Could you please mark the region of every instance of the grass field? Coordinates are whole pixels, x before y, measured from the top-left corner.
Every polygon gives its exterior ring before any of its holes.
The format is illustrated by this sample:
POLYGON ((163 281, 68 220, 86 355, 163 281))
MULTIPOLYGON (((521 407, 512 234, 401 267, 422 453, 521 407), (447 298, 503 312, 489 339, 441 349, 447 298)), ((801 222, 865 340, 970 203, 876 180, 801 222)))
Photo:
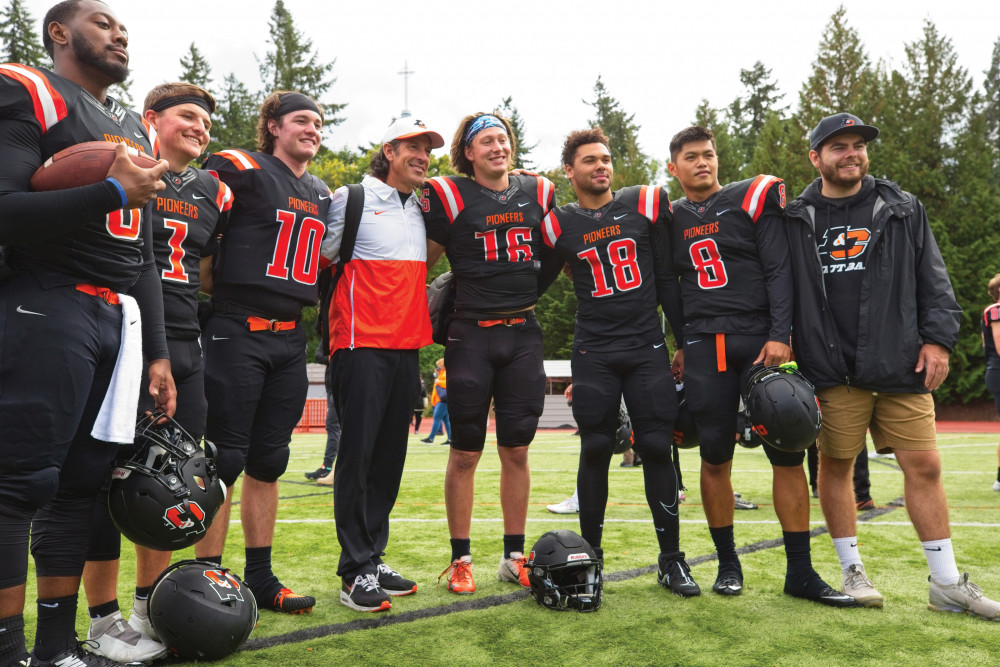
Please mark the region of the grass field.
MULTIPOLYGON (((927 611, 927 565, 901 502, 903 477, 893 461, 871 460, 872 494, 879 508, 860 515, 859 540, 867 571, 885 597, 885 609, 832 609, 782 595, 785 562, 779 525, 771 504, 771 474, 763 451, 737 448, 733 474, 733 488, 760 505, 760 510, 736 512, 736 546, 751 548, 742 558, 746 582, 742 597, 726 598, 710 593, 716 570, 713 548, 700 503, 697 450, 680 452, 688 502, 681 506, 681 543, 704 594, 688 600, 673 596, 655 582, 656 540, 642 490, 642 470, 620 468, 616 456, 610 471, 610 493, 604 539, 606 581, 603 607, 595 614, 561 613, 542 608, 515 586, 495 580, 502 542, 498 459, 487 450, 478 473, 472 540, 477 589, 474 596, 456 596, 434 585, 450 556, 442 488, 448 447, 420 443, 413 435, 385 561, 419 583, 419 593, 394 600, 392 611, 373 616, 354 612, 340 604, 332 492, 302 478, 320 462, 326 435, 306 434, 295 436, 288 472, 283 476, 274 554, 275 570, 285 585, 318 598, 313 614, 293 617, 264 612, 245 649, 216 664, 237 666, 622 664, 629 665, 984 665, 1000 663, 1000 625, 963 615, 927 611)), ((958 564, 992 598, 1000 598, 1000 494, 990 490, 996 468, 996 434, 941 434, 939 440, 958 564)), ((553 516, 544 507, 568 496, 574 488, 579 441, 572 435, 541 431, 531 448, 532 498, 528 521, 528 546, 544 531, 557 528, 579 529, 576 516, 553 516)), ((817 502, 812 498, 813 558, 816 569, 834 586, 840 588, 839 566, 817 502)), ((223 564, 241 574, 243 570, 242 532, 237 520, 231 527, 223 564)), ((131 606, 134 555, 125 543, 119 592, 123 609, 131 606)), ((86 605, 81 597, 78 630, 87 633, 86 605)), ((34 626, 34 604, 25 613, 30 645, 34 626)), ((34 600, 33 573, 29 575, 28 601, 34 600)), ((193 558, 193 548, 179 555, 193 558)))

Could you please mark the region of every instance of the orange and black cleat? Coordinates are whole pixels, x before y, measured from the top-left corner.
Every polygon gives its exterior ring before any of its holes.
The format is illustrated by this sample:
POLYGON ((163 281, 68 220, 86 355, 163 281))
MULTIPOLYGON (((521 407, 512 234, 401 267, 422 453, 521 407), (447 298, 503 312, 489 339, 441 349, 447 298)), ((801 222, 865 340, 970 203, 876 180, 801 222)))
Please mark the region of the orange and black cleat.
POLYGON ((311 612, 316 602, 314 597, 310 596, 296 594, 291 589, 285 588, 281 588, 279 592, 275 595, 270 606, 260 605, 264 608, 268 608, 274 611, 292 614, 302 614, 311 612))
POLYGON ((466 556, 452 562, 447 569, 438 576, 438 586, 440 583, 440 579, 448 574, 448 590, 457 594, 472 594, 475 590, 475 585, 472 574, 472 564, 471 557, 466 556))

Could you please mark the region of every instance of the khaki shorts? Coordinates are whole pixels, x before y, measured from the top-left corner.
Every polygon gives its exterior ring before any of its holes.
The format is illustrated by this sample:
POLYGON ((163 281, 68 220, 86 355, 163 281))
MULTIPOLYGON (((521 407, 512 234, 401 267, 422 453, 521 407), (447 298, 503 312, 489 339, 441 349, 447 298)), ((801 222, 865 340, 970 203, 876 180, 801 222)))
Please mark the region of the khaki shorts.
POLYGON ((817 448, 830 458, 845 459, 854 458, 865 448, 866 432, 870 430, 877 452, 885 453, 894 449, 919 451, 936 450, 935 410, 932 394, 889 393, 868 391, 856 387, 836 386, 816 391, 822 413, 822 427, 817 439, 817 448))

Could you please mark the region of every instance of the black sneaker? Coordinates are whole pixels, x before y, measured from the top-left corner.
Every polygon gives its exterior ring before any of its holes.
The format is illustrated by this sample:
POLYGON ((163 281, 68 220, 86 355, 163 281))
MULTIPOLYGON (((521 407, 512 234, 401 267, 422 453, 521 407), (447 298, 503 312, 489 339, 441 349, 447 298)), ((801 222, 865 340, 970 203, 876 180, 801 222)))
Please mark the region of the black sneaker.
POLYGON ((425 443, 429 444, 433 444, 433 440, 432 437, 427 437, 429 438, 425 438, 419 439, 419 441, 425 443))
POLYGON ((783 593, 796 597, 816 602, 830 607, 862 607, 861 603, 851 596, 843 593, 827 585, 820 577, 818 576, 803 583, 794 584, 786 580, 783 593))
POLYGON ((323 477, 327 476, 332 470, 332 468, 323 466, 312 472, 308 472, 304 473, 305 478, 311 480, 316 480, 323 477))
POLYGON ((728 596, 737 596, 741 594, 743 586, 743 578, 742 573, 739 569, 732 567, 720 568, 717 578, 712 587, 713 591, 721 595, 728 596))
POLYGON ((375 612, 389 610, 392 606, 389 595, 382 591, 375 574, 366 575, 357 575, 351 584, 348 578, 342 578, 342 589, 340 593, 340 602, 353 610, 365 612, 375 612))
POLYGON ((692 597, 700 595, 701 591, 699 585, 690 577, 690 568, 682 557, 666 560, 661 556, 658 563, 659 567, 657 575, 657 580, 660 585, 671 590, 674 594, 686 597, 692 597))
POLYGON ((404 596, 417 592, 417 585, 415 581, 404 578, 399 573, 389 566, 384 563, 379 563, 377 573, 377 580, 380 588, 387 594, 391 596, 404 596))
POLYGON ((103 656, 88 652, 84 647, 88 642, 80 642, 73 648, 61 652, 49 660, 41 660, 31 653, 26 660, 21 662, 22 667, 124 667, 123 663, 116 662, 103 656))

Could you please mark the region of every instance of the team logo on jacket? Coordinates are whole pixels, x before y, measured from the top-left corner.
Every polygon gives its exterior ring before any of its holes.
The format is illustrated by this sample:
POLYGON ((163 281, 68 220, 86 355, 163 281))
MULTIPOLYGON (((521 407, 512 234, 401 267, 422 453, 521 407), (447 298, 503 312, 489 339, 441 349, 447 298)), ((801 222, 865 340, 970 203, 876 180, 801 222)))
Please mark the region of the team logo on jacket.
POLYGON ((187 535, 204 533, 206 529, 204 524, 205 512, 196 502, 186 502, 171 507, 166 510, 163 517, 167 525, 175 529, 184 531, 187 535))
POLYGON ((847 226, 831 227, 824 234, 823 242, 819 247, 819 252, 824 261, 824 266, 838 262, 849 261, 853 263, 860 263, 867 248, 872 233, 867 228, 854 228, 847 226))

